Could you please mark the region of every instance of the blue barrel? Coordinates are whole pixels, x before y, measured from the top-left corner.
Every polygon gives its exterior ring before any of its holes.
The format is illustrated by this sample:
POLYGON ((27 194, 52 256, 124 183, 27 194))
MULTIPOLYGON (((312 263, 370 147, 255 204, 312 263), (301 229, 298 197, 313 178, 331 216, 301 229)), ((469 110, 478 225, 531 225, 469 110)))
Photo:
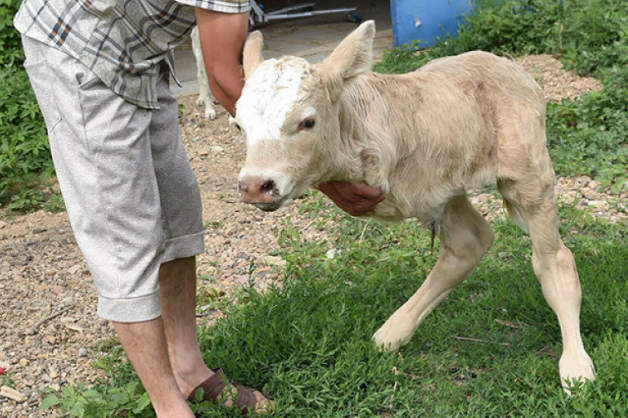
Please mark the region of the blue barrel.
POLYGON ((437 38, 457 34, 460 20, 472 7, 472 0, 391 0, 391 9, 394 43, 395 47, 414 40, 419 40, 418 48, 433 46, 437 38))

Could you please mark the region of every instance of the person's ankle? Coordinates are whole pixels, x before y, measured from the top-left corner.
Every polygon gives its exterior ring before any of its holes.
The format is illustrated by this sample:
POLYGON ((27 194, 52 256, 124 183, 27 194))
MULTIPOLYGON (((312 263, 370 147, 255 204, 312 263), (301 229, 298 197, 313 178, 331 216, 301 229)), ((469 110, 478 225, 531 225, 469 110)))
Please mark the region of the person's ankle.
POLYGON ((203 363, 202 366, 173 368, 174 375, 178 385, 184 398, 194 395, 194 392, 197 387, 214 373, 203 363))
POLYGON ((169 404, 158 406, 153 403, 157 417, 158 418, 194 418, 195 416, 187 404, 184 402, 182 403, 169 404))

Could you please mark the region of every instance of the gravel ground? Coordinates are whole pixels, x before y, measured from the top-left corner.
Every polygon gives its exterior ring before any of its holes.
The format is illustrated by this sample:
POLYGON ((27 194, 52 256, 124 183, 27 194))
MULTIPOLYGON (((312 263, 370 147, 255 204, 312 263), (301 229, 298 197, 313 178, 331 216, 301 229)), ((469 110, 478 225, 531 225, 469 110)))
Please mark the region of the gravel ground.
MULTIPOLYGON (((58 389, 80 382, 92 383, 104 374, 90 365, 100 356, 96 345, 114 336, 110 324, 95 315, 96 296, 87 267, 73 237, 66 213, 39 212, 16 217, 0 211, 0 360, 0 374, 10 378, 13 391, 5 386, 0 393, 0 417, 24 417, 61 416, 57 411, 38 411, 42 391, 46 386, 58 389)), ((253 274, 254 285, 263 291, 272 283, 281 283, 284 260, 270 255, 278 247, 276 232, 288 214, 305 239, 321 240, 320 232, 310 227, 311 223, 298 213, 300 202, 296 202, 274 213, 263 213, 239 202, 235 187, 237 173, 244 160, 244 141, 238 131, 228 125, 226 112, 220 111, 217 121, 203 121, 202 110, 196 107, 194 96, 180 99, 185 108, 182 123, 186 146, 201 188, 206 226, 205 240, 206 252, 198 258, 199 286, 228 301, 233 290, 249 282, 249 266, 252 261, 257 266, 253 274)), ((549 100, 573 98, 582 93, 601 88, 596 80, 579 78, 562 70, 559 62, 548 56, 523 57, 520 61, 543 85, 549 100)), ((599 190, 599 183, 584 177, 558 179, 557 192, 566 201, 577 201, 579 207, 592 209, 593 214, 616 222, 626 219, 626 212, 617 210, 617 201, 628 201, 628 196, 609 196, 599 190)), ((501 203, 490 194, 478 194, 473 197, 474 202, 487 217, 502 216, 501 203)), ((202 305, 198 309, 198 324, 208 326, 223 314, 202 305)))
POLYGON ((580 77, 569 71, 565 71, 561 62, 550 55, 544 54, 539 55, 529 55, 518 58, 517 62, 521 65, 529 72, 533 74, 535 79, 543 88, 547 101, 561 102, 564 99, 574 99, 585 93, 602 89, 602 84, 596 79, 588 77, 580 77))

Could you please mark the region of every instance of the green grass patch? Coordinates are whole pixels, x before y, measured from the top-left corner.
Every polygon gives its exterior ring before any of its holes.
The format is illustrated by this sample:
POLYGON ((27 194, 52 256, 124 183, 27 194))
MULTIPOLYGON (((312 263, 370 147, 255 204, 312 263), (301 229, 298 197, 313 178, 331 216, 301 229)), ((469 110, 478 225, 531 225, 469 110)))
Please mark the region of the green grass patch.
MULTIPOLYGON (((286 237, 281 254, 288 262, 286 284, 262 296, 250 287, 243 290, 238 304, 224 307, 226 315, 216 326, 199 331, 199 340, 208 366, 223 367, 232 378, 262 389, 276 402, 276 417, 376 417, 459 416, 482 417, 527 416, 627 416, 628 406, 623 400, 628 389, 628 336, 628 278, 622 261, 628 259, 628 227, 593 220, 571 206, 561 206, 562 235, 577 259, 583 291, 582 332, 587 348, 597 366, 598 381, 581 389, 578 397, 567 397, 560 387, 557 363, 561 352, 561 335, 557 320, 545 300, 532 270, 530 240, 510 220, 495 221, 496 243, 472 276, 457 288, 423 323, 409 344, 396 353, 379 353, 370 337, 392 313, 416 291, 438 258, 438 246, 430 253, 430 234, 414 222, 388 225, 351 218, 334 209, 318 216, 318 227, 333 233, 327 242, 306 242, 292 232, 279 232, 286 237), (332 260, 325 255, 330 248, 340 249, 332 260)), ((54 395, 51 401, 67 412, 83 407, 85 416, 153 416, 138 380, 119 346, 108 344, 109 353, 97 365, 108 371, 110 378, 90 389, 79 386, 54 395)), ((208 404, 192 405, 200 417, 238 416, 236 412, 208 404)), ((321 206, 320 194, 315 193, 306 200, 303 212, 315 214, 321 206)), ((286 221, 284 230, 294 228, 286 221)))
POLYGON ((45 125, 26 72, 23 67, 24 55, 21 44, 20 35, 12 26, 12 20, 21 2, 20 0, 0 0, 0 95, 3 99, 0 103, 0 164, 0 206, 6 205, 9 209, 19 212, 31 211, 44 206, 51 210, 59 210, 62 206, 61 198, 43 183, 54 173, 45 125))

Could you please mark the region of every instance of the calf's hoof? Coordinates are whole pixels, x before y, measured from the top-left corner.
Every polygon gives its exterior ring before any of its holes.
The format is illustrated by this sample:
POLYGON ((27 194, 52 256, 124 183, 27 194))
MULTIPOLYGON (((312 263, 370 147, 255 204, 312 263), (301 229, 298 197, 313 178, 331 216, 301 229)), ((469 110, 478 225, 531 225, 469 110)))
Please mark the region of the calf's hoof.
POLYGON ((594 381, 596 377, 594 364, 586 352, 582 349, 571 353, 563 353, 559 362, 559 366, 562 386, 564 391, 569 395, 571 395, 571 388, 574 386, 581 386, 588 381, 594 381))
POLYGON ((378 347, 384 351, 392 351, 396 350, 401 346, 407 344, 410 340, 414 332, 414 328, 405 326, 405 321, 395 320, 391 317, 379 330, 375 332, 372 338, 378 347))
POLYGON ((208 106, 207 108, 206 106, 205 116, 207 119, 214 120, 216 119, 216 111, 208 106))
POLYGON ((200 107, 204 105, 205 107, 205 118, 212 120, 215 120, 217 115, 215 110, 213 106, 211 98, 207 97, 204 97, 200 94, 196 101, 196 105, 200 107))

